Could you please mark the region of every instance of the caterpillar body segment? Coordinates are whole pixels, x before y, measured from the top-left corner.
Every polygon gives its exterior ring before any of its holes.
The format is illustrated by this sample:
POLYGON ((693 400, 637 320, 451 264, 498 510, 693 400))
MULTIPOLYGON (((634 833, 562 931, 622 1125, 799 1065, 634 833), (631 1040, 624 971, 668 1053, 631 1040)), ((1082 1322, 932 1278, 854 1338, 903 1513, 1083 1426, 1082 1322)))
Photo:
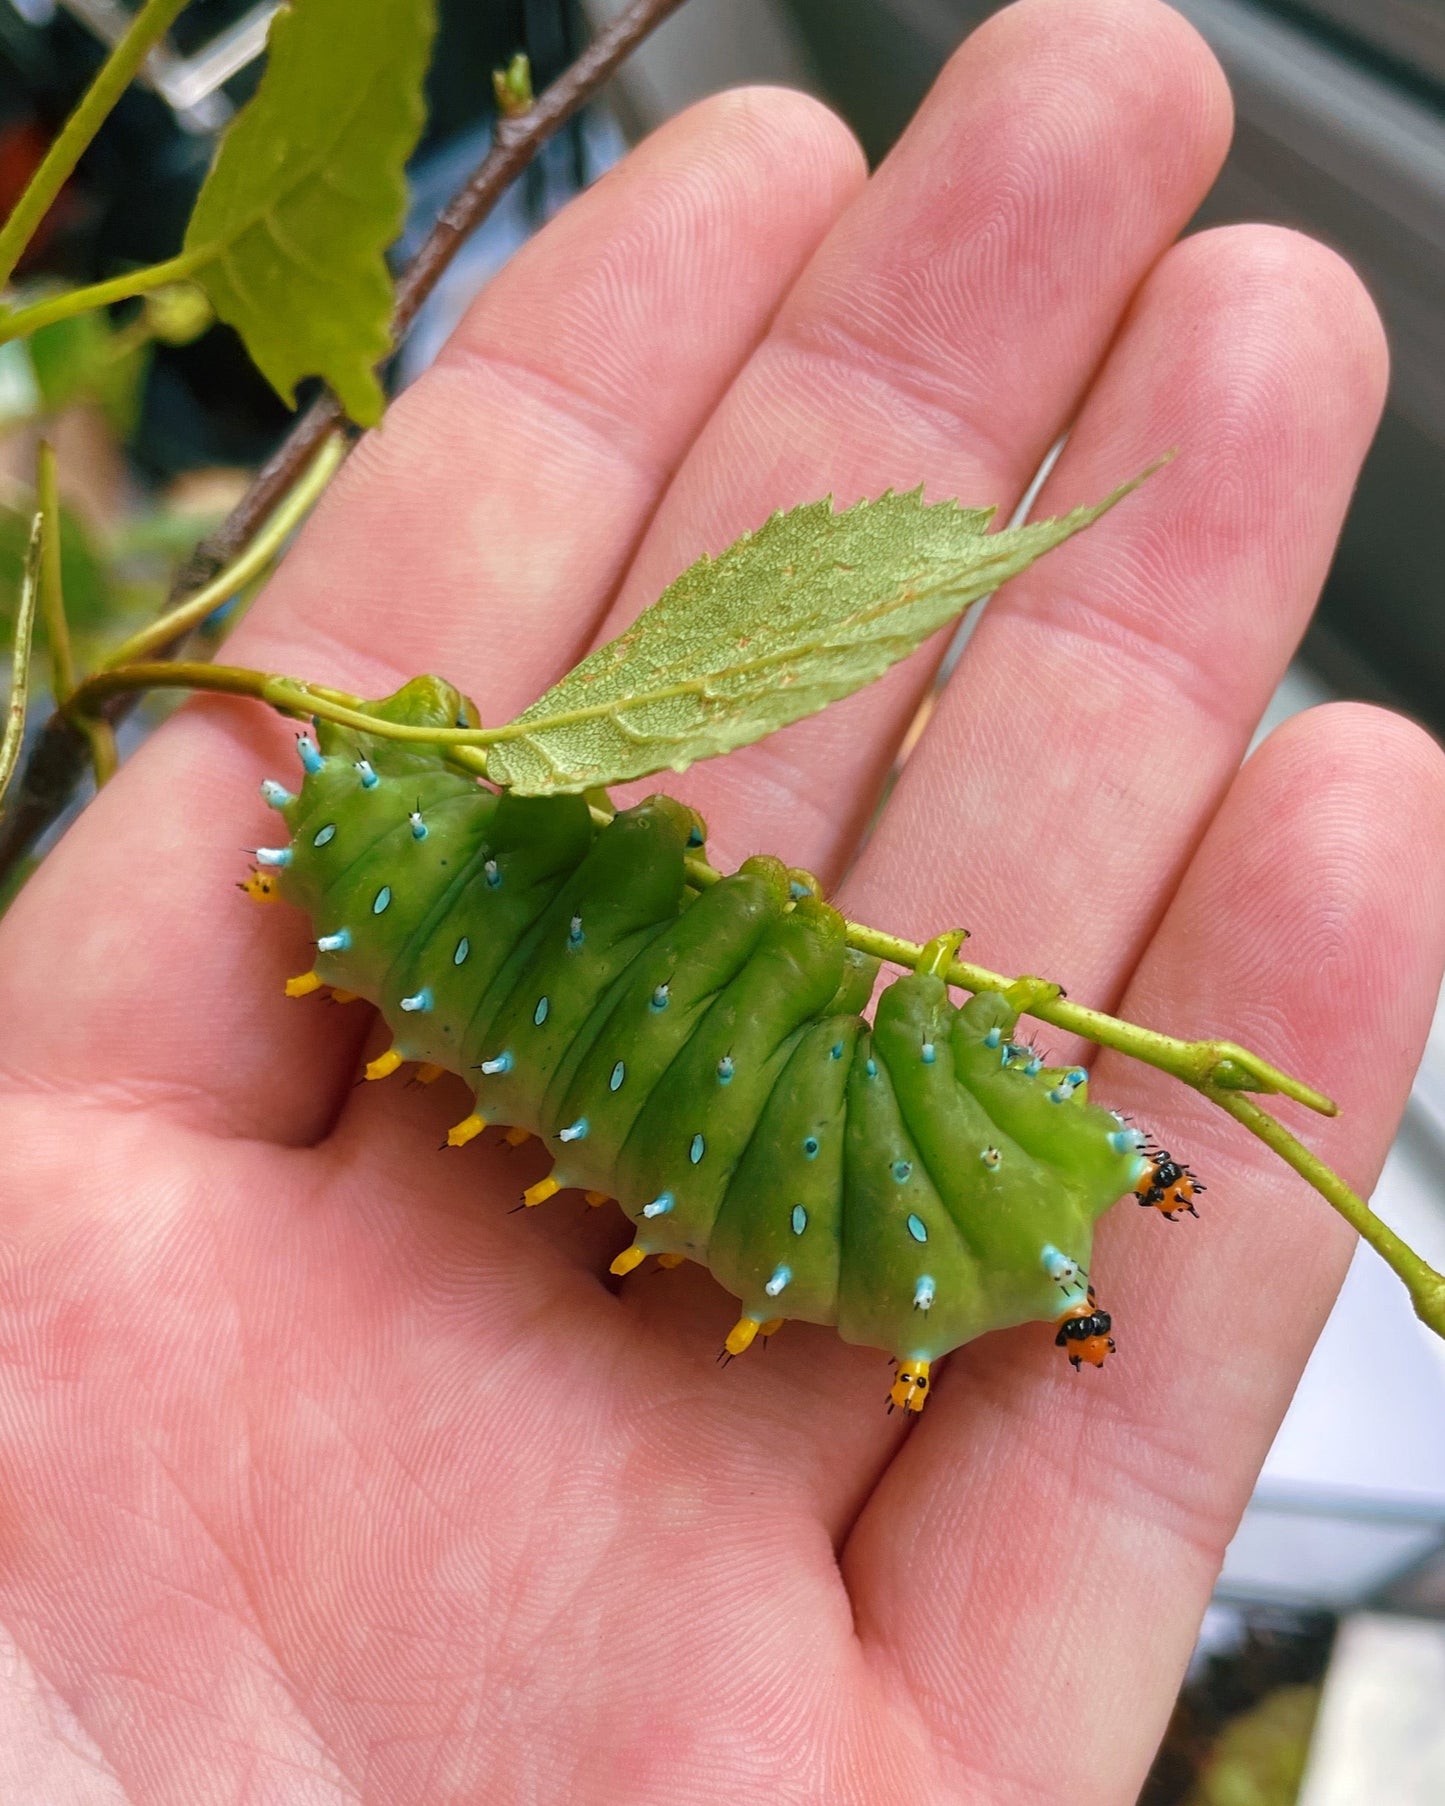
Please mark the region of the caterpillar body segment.
MULTIPOLYGON (((878 963, 846 946, 844 923, 805 876, 765 857, 697 892, 686 884, 686 855, 703 841, 696 815, 658 795, 598 826, 585 799, 497 796, 446 765, 441 751, 322 724, 299 743, 305 777, 296 797, 276 785, 265 792, 291 831, 268 871, 283 896, 309 911, 317 940, 314 985, 367 996, 384 1015, 395 1041, 366 1071, 377 1078, 408 1061, 465 1076, 476 1106, 446 1137, 457 1148, 495 1121, 542 1136, 557 1164, 523 1201, 537 1204, 566 1186, 619 1202, 636 1235, 612 1271, 629 1272, 648 1255, 703 1262, 743 1306, 726 1351, 734 1354, 790 1317, 835 1326, 846 1341, 886 1348, 900 1363, 890 1403, 921 1410, 933 1360, 988 1330, 1032 1320, 1061 1323, 1060 1345, 1092 1361, 1109 1334, 1079 1327, 1097 1314, 1086 1285, 1094 1221, 1123 1194, 1183 1208, 1188 1169, 1162 1169, 1137 1132, 1091 1102, 1083 1069, 1050 1067, 1013 1037, 1018 1012, 1002 994, 981 992, 958 1009, 929 959, 882 990, 871 1026, 863 1017, 878 963)), ((390 720, 447 727, 476 717, 450 685, 420 678, 374 709, 390 720)))

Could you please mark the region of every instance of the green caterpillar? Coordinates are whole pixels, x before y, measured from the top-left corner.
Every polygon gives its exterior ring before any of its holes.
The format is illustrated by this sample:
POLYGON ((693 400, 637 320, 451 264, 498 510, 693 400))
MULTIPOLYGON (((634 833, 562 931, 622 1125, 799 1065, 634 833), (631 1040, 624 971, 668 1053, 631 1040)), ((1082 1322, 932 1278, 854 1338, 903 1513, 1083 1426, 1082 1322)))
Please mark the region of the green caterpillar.
MULTIPOLYGON (((268 779, 262 794, 286 817, 289 844, 258 850, 254 894, 276 892, 308 911, 317 935, 315 969, 287 985, 294 996, 329 986, 376 1003, 395 1042, 366 1072, 381 1078, 408 1060, 466 1077, 477 1107, 447 1138, 458 1147, 495 1121, 540 1135, 557 1156, 552 1175, 524 1194, 531 1205, 568 1186, 620 1202, 637 1234, 611 1270, 623 1275, 649 1255, 701 1261, 744 1307, 725 1349, 734 1355, 790 1318, 836 1326, 844 1340, 888 1349, 900 1362, 890 1404, 921 1410, 932 1360, 990 1330, 1033 1320, 1054 1321, 1071 1360, 1100 1363, 1113 1342, 1087 1280, 1094 1221, 1127 1192, 1166 1211, 1192 1207, 1193 1177, 1089 1097, 1084 1069, 1051 1067, 1013 1038, 1018 1012, 1006 995, 983 991, 957 1009, 940 975, 962 937, 945 935, 926 949, 918 969, 883 989, 871 1025, 863 1017, 879 963, 846 947, 843 920, 807 876, 762 857, 703 889, 688 885, 687 857, 704 843, 702 821, 679 802, 657 795, 601 824, 584 797, 496 794, 450 766, 439 749, 322 723, 298 742, 306 777, 297 796, 268 779)), ((368 711, 390 722, 441 728, 475 724, 475 711, 449 684, 422 677, 368 711)))

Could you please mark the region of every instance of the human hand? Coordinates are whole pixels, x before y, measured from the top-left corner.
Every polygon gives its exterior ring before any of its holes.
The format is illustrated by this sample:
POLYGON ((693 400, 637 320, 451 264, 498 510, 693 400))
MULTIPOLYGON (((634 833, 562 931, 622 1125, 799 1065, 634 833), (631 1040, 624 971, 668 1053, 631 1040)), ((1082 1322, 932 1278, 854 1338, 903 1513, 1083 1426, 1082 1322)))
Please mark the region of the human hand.
MULTIPOLYGON (((736 1308, 699 1267, 602 1279, 629 1228, 571 1195, 510 1215, 534 1154, 433 1150, 466 1101, 458 1084, 354 1086, 370 1013, 283 1000, 280 980, 307 965, 304 924, 241 898, 242 847, 267 836, 255 780, 294 772, 290 730, 247 704, 202 701, 155 736, 45 862, 0 929, 0 1139, 8 1153, 0 1225, 0 1626, 0 1799, 22 1803, 579 1801, 583 1806, 1131 1802, 1167 1716, 1217 1564, 1353 1245, 1317 1197, 1193 1093, 1106 1055, 1094 1092, 1157 1130, 1209 1180, 1204 1220, 1175 1230, 1132 1208, 1105 1221, 1093 1267, 1122 1349, 1101 1373, 1072 1374, 1041 1325, 987 1338, 950 1358, 929 1411, 911 1430, 884 1415, 885 1360, 799 1324, 721 1373, 712 1358, 736 1308)), ((706 814, 718 863, 769 850, 819 871, 851 914, 917 938, 966 922, 987 965, 1059 978, 1074 997, 1186 1035, 1231 1034, 1338 1097, 1343 1114, 1310 1137, 1358 1188, 1371 1186, 1407 1092, 1445 957, 1445 765, 1424 734, 1379 711, 1339 705, 1299 717, 1238 764, 1314 601, 1383 392, 1386 358, 1370 301, 1334 255, 1287 232, 1233 227, 1168 248, 1212 181, 1230 130, 1223 78, 1191 28, 1154 0, 1022 0, 961 50, 895 154, 868 187, 848 133, 816 104, 776 91, 723 95, 676 119, 551 225, 484 293, 440 360, 361 445, 226 656, 374 695, 436 669, 504 720, 704 551, 793 502, 914 486, 1008 508, 1062 427, 1075 426, 1038 509, 1058 514, 1179 445, 1173 465, 992 602, 866 850, 848 867, 881 780, 930 677, 927 656, 831 711, 677 785, 706 814)))

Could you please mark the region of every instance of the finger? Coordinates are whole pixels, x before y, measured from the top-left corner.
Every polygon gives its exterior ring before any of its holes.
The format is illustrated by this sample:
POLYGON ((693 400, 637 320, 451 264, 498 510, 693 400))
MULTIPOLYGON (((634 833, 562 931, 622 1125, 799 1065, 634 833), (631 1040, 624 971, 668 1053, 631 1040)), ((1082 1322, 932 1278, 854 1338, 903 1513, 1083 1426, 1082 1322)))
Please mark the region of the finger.
MULTIPOLYGON (((419 670, 440 669, 476 692, 492 720, 536 694, 588 636, 683 450, 765 325, 781 292, 862 175, 855 144, 834 117, 801 96, 757 92, 722 96, 678 119, 567 210, 487 288, 438 362, 359 446, 274 582, 228 649, 228 657, 379 694, 419 670)), ((320 1131, 350 1064, 355 1037, 336 1033, 337 1012, 282 1013, 281 976, 309 965, 302 926, 257 918, 232 886, 246 868, 241 849, 276 837, 254 788, 268 764, 290 781, 289 732, 247 705, 191 708, 135 760, 52 855, 6 919, 0 952, 8 1070, 30 1083, 74 1085, 89 1094, 159 1104, 206 1126, 304 1141, 320 1131)))
MULTIPOLYGON (((928 1416, 873 1495, 844 1559, 861 1637, 953 1764, 1008 1778, 1017 1797, 1047 1797, 1065 1749, 1073 1787, 1101 1806, 1133 1800, 1163 1728, 1224 1549, 1348 1261, 1354 1239, 1309 1188, 1235 1124, 1170 1082, 1111 1055, 1100 1064, 1096 1094, 1170 1126, 1210 1184, 1201 1221, 1176 1234, 1152 1212, 1115 1213, 1092 1262, 1101 1297, 1113 1310, 1121 1354, 1098 1375, 1064 1373, 1046 1334, 1027 1329, 987 1339, 952 1360, 928 1416)), ((1400 718, 1340 704, 1290 722, 1248 763, 1207 835, 1124 1000, 1130 1018, 1243 1039, 1334 1093, 1342 1109, 1336 1121, 1309 1120, 1307 1139, 1362 1192, 1373 1184, 1404 1105, 1445 963, 1445 762, 1436 746, 1400 718)))
MULTIPOLYGON (((892 487, 1009 506, 1078 404, 1136 286, 1209 188, 1228 141, 1230 103, 1219 67, 1190 25, 1156 0, 1025 0, 990 19, 955 55, 897 148, 830 234, 680 471, 607 624, 614 632, 701 550, 717 551, 775 510, 831 493, 838 506, 892 487)), ((937 654, 937 646, 861 696, 731 759, 699 767, 680 787, 707 817, 729 858, 766 848, 829 876, 872 805, 880 780, 937 654)))
POLYGON ((1377 315, 1357 278, 1332 252, 1296 234, 1250 225, 1199 235, 1172 249, 1144 285, 1039 506, 1045 514, 1064 510, 1173 444, 1179 457, 1106 519, 998 594, 979 623, 846 893, 850 910, 923 938, 954 922, 972 929, 972 955, 991 970, 1045 972, 1077 998, 1109 1007, 1147 940, 1192 849, 1230 780, 1311 613, 1383 399, 1387 362, 1377 315), (921 860, 918 847, 947 849, 921 860))

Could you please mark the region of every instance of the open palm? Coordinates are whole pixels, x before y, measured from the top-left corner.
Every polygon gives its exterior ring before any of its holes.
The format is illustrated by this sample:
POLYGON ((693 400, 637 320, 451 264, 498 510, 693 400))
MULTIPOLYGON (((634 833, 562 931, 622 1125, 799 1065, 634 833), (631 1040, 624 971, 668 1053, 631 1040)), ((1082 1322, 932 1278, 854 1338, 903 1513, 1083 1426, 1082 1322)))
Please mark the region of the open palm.
MULTIPOLYGON (((1210 1180, 1200 1223, 1116 1211, 1094 1261, 1122 1352, 1102 1373, 1071 1374, 1039 1326, 985 1339, 948 1362, 929 1412, 910 1430, 884 1415, 885 1359, 798 1324, 722 1372, 713 1357, 736 1308, 697 1266, 604 1280, 628 1225, 570 1195, 509 1215, 541 1157, 491 1145, 435 1152, 468 1100, 458 1083, 353 1085, 379 1034, 370 1011, 285 1001, 280 980, 308 965, 304 923, 241 897, 242 848, 268 836, 256 779, 294 774, 290 732, 250 705, 198 702, 155 737, 45 863, 0 933, 0 1796, 11 1806, 104 1802, 655 1803, 1124 1803, 1133 1799, 1170 1705, 1218 1560, 1349 1254, 1350 1239, 1318 1200, 1191 1093, 1108 1057, 1095 1093, 1150 1125, 1210 1180)), ((1065 423, 1074 430, 1040 506, 1058 513, 1179 445, 1170 469, 992 604, 863 854, 841 878, 929 672, 927 661, 678 787, 705 812, 719 864, 764 849, 818 870, 850 913, 911 936, 965 923, 987 965, 1050 974, 1077 997, 1186 1034, 1232 1033, 1338 1096, 1344 1115, 1314 1137, 1358 1187, 1370 1186, 1403 1102, 1445 953, 1445 765, 1422 733, 1382 713, 1339 705, 1296 719, 1239 770, 1247 741, 1310 611, 1384 388, 1380 328, 1356 279, 1319 245, 1276 230, 1236 227, 1170 246, 1212 180, 1230 129, 1222 76, 1189 26, 1154 0, 1023 0, 971 39, 871 183, 843 126, 796 94, 731 93, 676 119, 568 210, 486 291, 439 361, 360 447, 227 656, 376 695, 422 669, 451 676, 495 722, 527 702, 691 560, 786 504, 906 486, 1008 506, 1065 423)))

